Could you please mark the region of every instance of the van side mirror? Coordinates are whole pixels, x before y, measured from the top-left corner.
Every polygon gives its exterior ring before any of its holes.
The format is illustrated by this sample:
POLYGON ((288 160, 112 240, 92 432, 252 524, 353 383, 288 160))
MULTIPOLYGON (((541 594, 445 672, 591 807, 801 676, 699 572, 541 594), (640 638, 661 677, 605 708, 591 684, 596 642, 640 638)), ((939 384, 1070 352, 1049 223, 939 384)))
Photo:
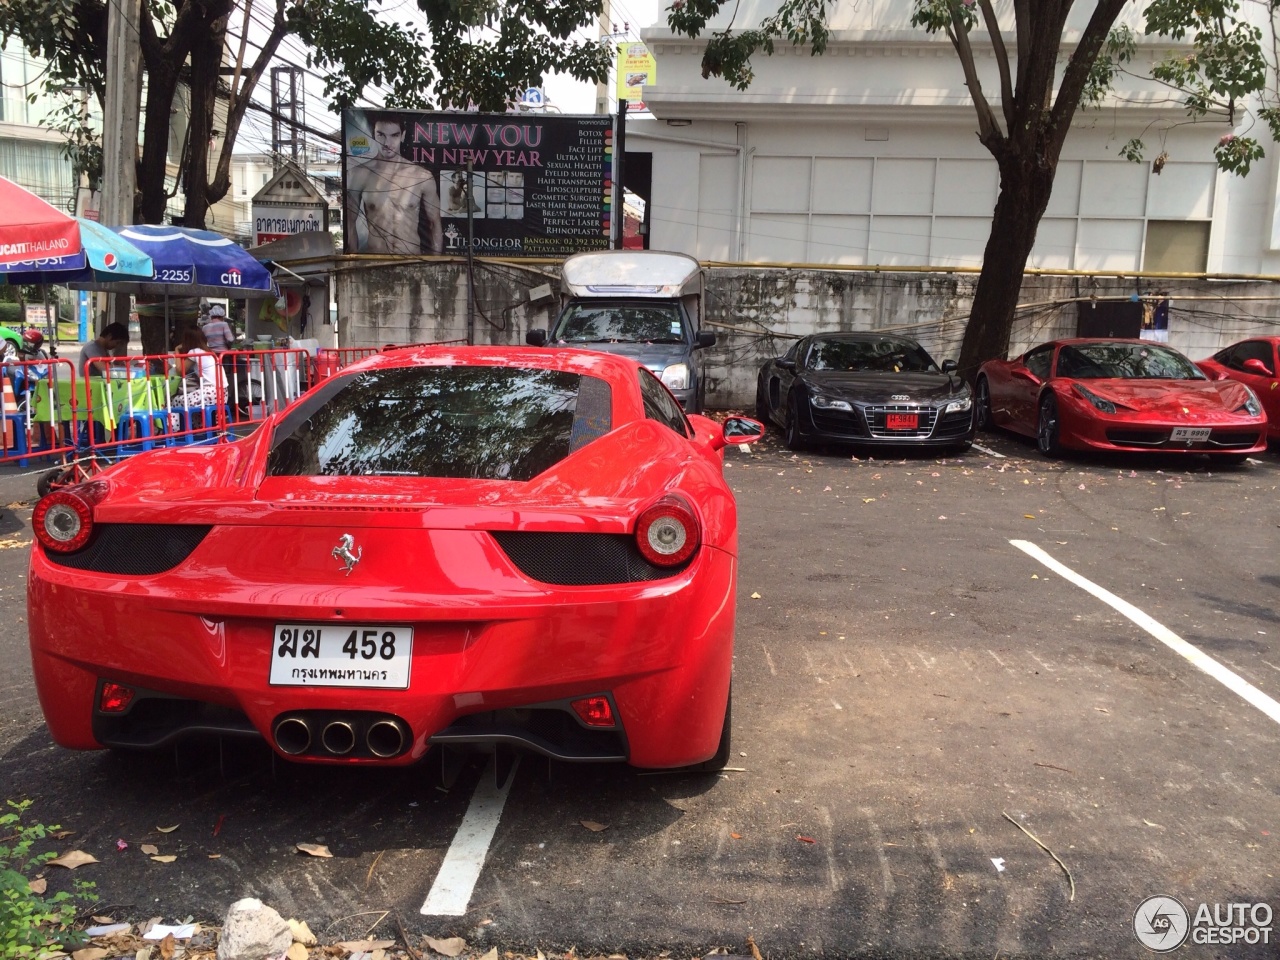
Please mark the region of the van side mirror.
POLYGON ((941 365, 941 372, 945 374, 949 374, 959 369, 958 362, 952 359, 948 359, 943 361, 941 365))
POLYGON ((717 341, 717 337, 716 333, 708 331, 700 331, 695 335, 694 349, 711 347, 715 345, 717 341))
POLYGON ((525 340, 528 345, 540 347, 546 345, 547 335, 546 329, 531 329, 527 332, 525 340))

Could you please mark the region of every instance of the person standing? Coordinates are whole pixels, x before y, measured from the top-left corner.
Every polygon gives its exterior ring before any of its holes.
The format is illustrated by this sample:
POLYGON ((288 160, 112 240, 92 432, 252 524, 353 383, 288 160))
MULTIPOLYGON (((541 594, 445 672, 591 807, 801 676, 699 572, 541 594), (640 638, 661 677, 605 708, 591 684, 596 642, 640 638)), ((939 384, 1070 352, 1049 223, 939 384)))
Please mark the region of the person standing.
POLYGON ((235 338, 234 331, 226 320, 225 309, 222 304, 214 304, 210 307, 208 320, 201 329, 207 339, 208 349, 216 353, 222 353, 228 350, 235 338))
POLYGON ((109 375, 108 364, 92 364, 93 360, 118 356, 128 341, 128 331, 123 323, 115 322, 107 325, 95 339, 85 344, 81 351, 77 365, 77 370, 84 379, 92 375, 105 376, 109 375))
POLYGON ((362 216, 367 226, 367 240, 360 252, 394 254, 443 254, 443 239, 439 189, 434 173, 402 156, 405 121, 396 114, 371 114, 369 118, 377 152, 362 163, 350 165, 346 196, 346 223, 353 246, 356 239, 356 222, 362 216))

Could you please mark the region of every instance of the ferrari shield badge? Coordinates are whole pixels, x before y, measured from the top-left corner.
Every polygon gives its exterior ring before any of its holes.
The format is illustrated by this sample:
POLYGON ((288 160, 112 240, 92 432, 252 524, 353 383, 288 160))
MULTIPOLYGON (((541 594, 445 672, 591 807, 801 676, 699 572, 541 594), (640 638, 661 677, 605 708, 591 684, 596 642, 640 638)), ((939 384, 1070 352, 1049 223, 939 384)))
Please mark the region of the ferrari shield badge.
POLYGON ((362 548, 355 547, 353 534, 345 533, 341 537, 339 544, 331 550, 331 556, 343 563, 345 575, 349 575, 362 557, 362 548))

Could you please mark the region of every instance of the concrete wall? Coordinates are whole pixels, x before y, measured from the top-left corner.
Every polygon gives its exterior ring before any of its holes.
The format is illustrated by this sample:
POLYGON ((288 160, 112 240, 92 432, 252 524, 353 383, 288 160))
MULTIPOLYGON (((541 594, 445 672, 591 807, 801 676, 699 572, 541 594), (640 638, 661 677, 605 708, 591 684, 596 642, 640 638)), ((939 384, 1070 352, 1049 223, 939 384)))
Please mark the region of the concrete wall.
MULTIPOLYGON (((795 338, 815 332, 870 330, 894 331, 918 339, 937 360, 958 357, 977 275, 961 274, 790 269, 744 266, 709 269, 706 319, 720 340, 709 352, 709 407, 747 409, 754 403, 755 376, 762 361, 784 352, 795 338)), ((1009 354, 1013 356, 1047 339, 1075 335, 1080 301, 1169 297, 1169 344, 1198 360, 1248 335, 1274 335, 1280 325, 1280 284, 1271 282, 1034 276, 1025 278, 1009 354)), ((424 343, 467 338, 466 265, 452 262, 370 266, 360 260, 341 264, 337 275, 340 346, 424 343)), ((528 328, 549 327, 558 303, 558 266, 476 263, 475 343, 520 345, 528 328), (530 305, 529 290, 545 282, 551 286, 555 298, 530 305)))

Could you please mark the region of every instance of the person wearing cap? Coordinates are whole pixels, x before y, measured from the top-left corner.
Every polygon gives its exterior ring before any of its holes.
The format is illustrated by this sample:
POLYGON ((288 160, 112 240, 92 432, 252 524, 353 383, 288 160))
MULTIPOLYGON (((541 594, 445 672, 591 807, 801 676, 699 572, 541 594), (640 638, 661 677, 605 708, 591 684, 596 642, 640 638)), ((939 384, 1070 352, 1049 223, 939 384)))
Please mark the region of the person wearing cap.
POLYGON ((235 337, 233 330, 226 320, 225 315, 225 308, 220 304, 213 304, 210 308, 208 322, 203 325, 202 330, 208 342, 208 349, 215 353, 222 353, 229 349, 235 337))

